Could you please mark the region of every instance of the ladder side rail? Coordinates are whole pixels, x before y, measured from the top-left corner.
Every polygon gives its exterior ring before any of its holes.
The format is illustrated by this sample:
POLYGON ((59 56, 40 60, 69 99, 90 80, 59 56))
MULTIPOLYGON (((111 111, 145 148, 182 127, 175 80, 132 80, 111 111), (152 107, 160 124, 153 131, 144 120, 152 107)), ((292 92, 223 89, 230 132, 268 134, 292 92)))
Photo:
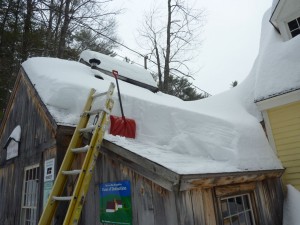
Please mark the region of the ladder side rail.
MULTIPOLYGON (((77 224, 79 220, 84 202, 85 201, 85 197, 89 187, 93 172, 99 152, 98 147, 100 148, 104 136, 106 124, 107 124, 108 115, 106 111, 102 111, 99 116, 90 144, 90 148, 87 153, 83 163, 82 170, 78 178, 74 191, 73 197, 71 201, 63 224, 66 225, 73 224, 77 224), (74 196, 78 197, 75 200, 74 196)), ((107 109, 111 112, 114 103, 111 97, 114 87, 112 83, 107 94, 105 105, 107 109)))
MULTIPOLYGON (((78 147, 79 144, 81 144, 81 135, 79 131, 80 129, 85 128, 87 124, 89 119, 89 115, 86 115, 82 116, 75 130, 64 158, 56 178, 52 189, 47 201, 47 203, 45 207, 41 216, 38 224, 41 225, 50 225, 58 205, 57 201, 53 200, 53 196, 61 196, 67 181, 67 176, 63 175, 61 171, 69 170, 71 167, 74 159, 74 155, 71 151, 72 148, 78 147)), ((83 113, 84 112, 90 110, 92 104, 93 98, 94 97, 92 97, 96 90, 95 89, 91 89, 88 99, 84 107, 83 113)))
MULTIPOLYGON (((94 171, 95 166, 98 158, 99 153, 100 155, 100 150, 104 136, 105 130, 103 126, 99 129, 98 134, 97 142, 94 146, 92 150, 92 159, 88 162, 88 166, 85 175, 84 173, 84 177, 82 185, 81 184, 80 189, 78 192, 78 198, 76 202, 75 209, 72 214, 71 219, 70 221, 74 223, 71 224, 77 224, 81 215, 81 213, 86 197, 94 171)), ((103 119, 106 120, 106 118, 103 119)), ((102 122, 105 123, 107 122, 102 122)))

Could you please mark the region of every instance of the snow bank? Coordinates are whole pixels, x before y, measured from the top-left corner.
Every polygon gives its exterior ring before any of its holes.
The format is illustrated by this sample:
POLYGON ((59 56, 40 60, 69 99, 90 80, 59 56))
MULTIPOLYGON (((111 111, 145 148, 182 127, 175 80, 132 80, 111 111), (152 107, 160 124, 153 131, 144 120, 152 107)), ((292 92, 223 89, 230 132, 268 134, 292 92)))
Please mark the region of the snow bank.
POLYGON ((284 225, 299 225, 300 223, 300 216, 299 212, 300 208, 300 192, 295 188, 291 185, 287 185, 287 195, 284 202, 283 224, 284 225))

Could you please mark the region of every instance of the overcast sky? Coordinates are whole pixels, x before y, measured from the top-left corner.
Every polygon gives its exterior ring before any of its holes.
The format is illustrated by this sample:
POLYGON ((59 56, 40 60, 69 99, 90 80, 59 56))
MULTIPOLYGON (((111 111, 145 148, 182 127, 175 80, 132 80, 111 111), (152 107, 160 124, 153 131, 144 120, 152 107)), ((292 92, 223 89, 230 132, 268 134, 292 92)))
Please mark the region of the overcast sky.
MULTIPOLYGON (((203 40, 202 45, 199 49, 199 55, 193 62, 195 68, 201 68, 195 77, 193 84, 213 95, 224 91, 230 89, 230 84, 236 80, 241 83, 248 74, 258 53, 262 17, 265 12, 272 4, 272 0, 187 0, 195 3, 198 9, 205 9, 206 19, 205 25, 203 29, 203 40)), ((118 27, 118 34, 123 44, 139 52, 144 53, 136 43, 138 38, 138 34, 137 30, 143 22, 144 16, 149 10, 155 2, 154 0, 115 0, 115 6, 120 7, 124 9, 123 13, 117 17, 118 27)), ((143 60, 124 48, 118 48, 117 53, 122 56, 126 56, 138 63, 143 64, 143 60)), ((160 0, 158 4, 167 4, 166 0, 160 0)))

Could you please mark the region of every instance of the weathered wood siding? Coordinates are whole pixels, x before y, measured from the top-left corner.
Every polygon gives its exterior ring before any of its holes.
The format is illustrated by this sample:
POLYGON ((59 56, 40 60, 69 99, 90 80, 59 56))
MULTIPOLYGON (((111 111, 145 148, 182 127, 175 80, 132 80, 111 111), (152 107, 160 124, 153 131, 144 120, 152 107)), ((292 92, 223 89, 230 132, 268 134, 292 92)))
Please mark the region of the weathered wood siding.
MULTIPOLYGON (((40 165, 40 177, 42 180, 43 168, 43 151, 55 145, 55 124, 48 117, 35 91, 25 75, 20 73, 16 82, 14 90, 0 128, 0 148, 1 146, 0 156, 0 225, 18 225, 20 222, 21 200, 24 172, 24 168, 29 165, 38 164, 40 165), (21 125, 21 139, 18 157, 6 161, 6 152, 3 148, 10 134, 17 125, 21 125)), ((40 209, 42 201, 40 201, 39 209, 40 209)))
POLYGON ((271 179, 257 182, 255 192, 257 215, 258 213, 258 224, 265 225, 282 225, 283 213, 283 200, 284 198, 280 179, 271 179))
POLYGON ((238 184, 221 186, 221 189, 216 187, 206 188, 196 188, 184 191, 172 191, 165 189, 141 175, 139 171, 135 171, 123 164, 122 159, 118 160, 110 158, 108 155, 102 155, 97 162, 95 172, 82 214, 81 225, 94 224, 100 224, 100 197, 99 184, 107 182, 113 182, 125 180, 130 180, 131 184, 132 216, 134 225, 213 225, 222 224, 221 213, 218 204, 218 196, 232 193, 237 194, 242 194, 249 191, 255 202, 254 207, 254 211, 257 225, 282 225, 282 216, 283 196, 281 187, 280 178, 268 179, 250 183, 238 184))
POLYGON ((212 225, 216 224, 215 219, 213 197, 212 189, 207 189, 203 190, 199 189, 177 192, 173 191, 169 191, 157 185, 136 172, 123 165, 123 164, 104 155, 102 155, 97 161, 95 173, 89 191, 84 208, 81 220, 82 224, 100 224, 100 198, 99 186, 101 183, 125 180, 130 180, 131 184, 131 191, 133 224, 154 225, 196 225, 194 224, 212 225), (210 221, 208 223, 204 221, 210 221))
POLYGON ((299 190, 300 190, 300 102, 290 104, 268 110, 268 114, 271 126, 272 132, 276 147, 277 153, 283 165, 286 169, 285 173, 283 177, 284 183, 291 184, 299 190))

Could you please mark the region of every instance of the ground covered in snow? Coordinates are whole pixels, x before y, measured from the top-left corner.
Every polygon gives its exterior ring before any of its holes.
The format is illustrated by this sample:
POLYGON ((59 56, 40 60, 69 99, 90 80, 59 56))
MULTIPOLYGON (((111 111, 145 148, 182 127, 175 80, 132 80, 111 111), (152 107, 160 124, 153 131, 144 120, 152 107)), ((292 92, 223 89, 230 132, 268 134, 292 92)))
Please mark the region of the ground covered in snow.
POLYGON ((283 221, 283 225, 299 225, 300 223, 300 192, 291 185, 287 185, 287 195, 284 202, 284 208, 283 221))

